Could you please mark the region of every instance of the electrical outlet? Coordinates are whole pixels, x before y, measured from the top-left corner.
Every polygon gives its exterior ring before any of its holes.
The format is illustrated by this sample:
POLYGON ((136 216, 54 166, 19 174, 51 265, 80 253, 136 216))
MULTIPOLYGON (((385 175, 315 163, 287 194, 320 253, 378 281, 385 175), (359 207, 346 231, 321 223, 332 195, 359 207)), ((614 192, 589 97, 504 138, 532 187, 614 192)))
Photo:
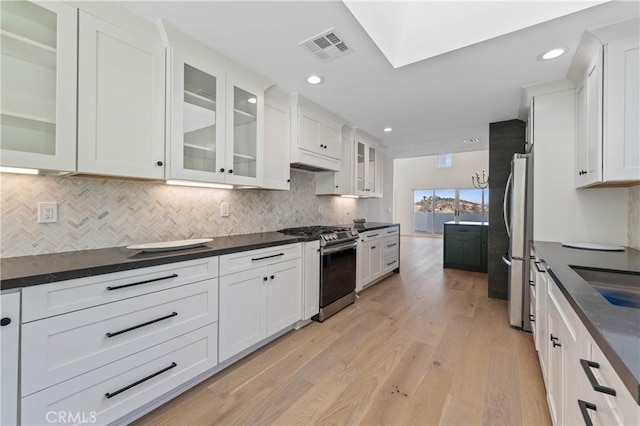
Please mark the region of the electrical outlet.
POLYGON ((57 202, 38 202, 38 223, 55 223, 58 221, 57 202))
POLYGON ((221 202, 220 211, 221 217, 228 217, 229 215, 229 203, 225 202, 223 202, 222 204, 221 202))

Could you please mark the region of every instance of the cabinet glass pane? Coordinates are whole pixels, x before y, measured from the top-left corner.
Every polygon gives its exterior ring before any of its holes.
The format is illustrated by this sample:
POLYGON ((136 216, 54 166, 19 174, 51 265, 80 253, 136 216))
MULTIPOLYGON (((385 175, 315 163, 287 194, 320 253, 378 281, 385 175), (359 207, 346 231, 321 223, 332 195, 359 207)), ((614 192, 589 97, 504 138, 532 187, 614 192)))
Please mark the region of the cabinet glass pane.
POLYGON ((2 32, 0 37, 1 51, 1 96, 2 112, 0 117, 1 131, 1 149, 51 155, 55 155, 56 147, 55 133, 56 129, 56 89, 57 17, 55 13, 26 1, 2 1, 0 5, 1 18, 0 25, 2 32))
POLYGON ((248 177, 257 177, 256 165, 257 145, 257 96, 240 88, 234 86, 233 135, 234 133, 233 154, 233 174, 248 177))
POLYGON ((356 176, 356 190, 360 192, 364 191, 365 189, 364 170, 365 172, 365 144, 358 142, 357 145, 357 153, 356 176))
POLYGON ((216 77, 185 64, 184 69, 183 135, 184 162, 183 167, 186 169, 211 172, 215 172, 216 162, 216 126, 217 122, 216 77))
POLYGON ((376 152, 375 148, 369 147, 368 164, 368 185, 366 189, 369 191, 374 192, 376 191, 376 173, 377 171, 375 166, 376 158, 376 152))

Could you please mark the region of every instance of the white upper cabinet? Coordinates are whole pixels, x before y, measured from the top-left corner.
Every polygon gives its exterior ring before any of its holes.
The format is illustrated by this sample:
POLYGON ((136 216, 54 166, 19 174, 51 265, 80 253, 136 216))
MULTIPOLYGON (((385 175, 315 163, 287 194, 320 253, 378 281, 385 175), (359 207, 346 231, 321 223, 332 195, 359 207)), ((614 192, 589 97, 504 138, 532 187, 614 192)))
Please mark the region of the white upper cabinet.
POLYGON ((164 175, 164 101, 165 64, 164 51, 162 44, 142 38, 80 10, 79 27, 79 57, 78 112, 78 172, 82 173, 153 179, 162 179, 164 175))
POLYGON ((590 58, 580 69, 580 59, 574 60, 570 74, 576 83, 576 155, 575 186, 580 188, 604 184, 633 184, 640 181, 640 130, 637 119, 640 115, 640 42, 637 37, 638 27, 638 19, 598 29, 586 33, 575 58, 590 58))
POLYGON ((342 135, 342 167, 341 171, 334 171, 320 172, 316 173, 316 195, 354 195, 353 172, 353 162, 348 160, 353 157, 353 134, 356 130, 347 126, 343 126, 342 135))
POLYGON ((315 171, 324 170, 332 170, 337 171, 341 170, 342 150, 342 127, 345 121, 332 113, 317 105, 298 94, 294 94, 291 98, 291 163, 299 167, 315 171))
POLYGON ((162 22, 168 53, 168 72, 167 83, 169 100, 167 106, 168 143, 167 148, 168 158, 167 179, 174 179, 255 186, 261 186, 263 181, 264 157, 264 91, 269 84, 265 79, 243 68, 167 23, 162 22))
POLYGON ((1 165, 8 166, 70 172, 75 171, 76 159, 77 13, 77 9, 69 4, 58 2, 3 1, 0 5, 1 15, 1 114, 0 118, 1 136, 1 165))
POLYGON ((381 151, 378 143, 375 139, 363 132, 358 130, 355 134, 354 144, 355 148, 355 195, 367 197, 382 197, 382 166, 381 151))
POLYGON ((289 96, 275 86, 268 89, 265 93, 264 141, 264 171, 263 188, 271 189, 290 190, 290 119, 289 96))

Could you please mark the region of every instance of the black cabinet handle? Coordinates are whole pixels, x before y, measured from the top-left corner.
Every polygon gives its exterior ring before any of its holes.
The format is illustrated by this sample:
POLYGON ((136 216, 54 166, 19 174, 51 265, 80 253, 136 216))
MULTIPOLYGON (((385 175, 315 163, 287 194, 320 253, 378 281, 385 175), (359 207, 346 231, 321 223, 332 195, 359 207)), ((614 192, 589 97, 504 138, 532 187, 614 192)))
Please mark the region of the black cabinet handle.
POLYGON ((377 246, 372 246, 371 249, 375 249, 376 247, 377 246))
POLYGON ((5 317, 0 320, 0 326, 8 326, 12 322, 11 318, 7 317, 5 317))
POLYGON ((336 189, 340 187, 338 186, 337 184, 335 187, 336 189))
POLYGON ((291 179, 287 179, 287 183, 290 183, 291 181, 291 179))
POLYGON ((593 426, 591 419, 587 410, 590 410, 597 411, 596 405, 582 400, 578 400, 578 404, 580 409, 581 414, 585 423, 585 426, 593 426))
POLYGON ((268 281, 268 277, 263 277, 263 281, 266 281, 264 282, 268 281))
POLYGON ((258 258, 252 258, 251 261, 257 261, 266 259, 271 258, 282 256, 284 256, 284 253, 279 253, 274 255, 266 256, 258 258))
POLYGON ((370 238, 374 237, 379 236, 379 233, 377 233, 375 234, 367 235, 368 238, 370 238))
POLYGON ((172 313, 163 317, 152 320, 138 325, 114 332, 107 332, 106 335, 107 339, 136 329, 150 325, 158 322, 164 320, 177 316, 179 314, 176 312, 172 312, 172 313))
POLYGON ((391 261, 393 262, 387 263, 387 266, 389 266, 397 262, 396 261, 396 260, 391 261))
POLYGON ((273 275, 271 275, 270 278, 272 280, 276 277, 273 275))
POLYGON ((587 171, 583 170, 581 170, 580 172, 579 170, 579 175, 582 175, 587 174, 587 171))
POLYGON ((601 385, 597 380, 591 369, 594 368, 599 369, 599 363, 582 359, 580 359, 580 363, 591 385, 595 391, 611 395, 616 396, 616 390, 612 388, 601 385))
POLYGON ((221 173, 224 173, 225 171, 224 167, 223 169, 222 167, 220 170, 221 173))
POLYGON ((546 272, 545 270, 540 268, 540 266, 541 262, 537 261, 534 262, 535 268, 536 268, 538 272, 544 273, 546 272))
POLYGON ((174 362, 172 362, 171 365, 148 376, 131 384, 120 389, 112 393, 107 392, 105 395, 106 398, 109 399, 138 385, 159 375, 167 371, 176 367, 178 365, 174 362))
POLYGON ((177 278, 179 274, 173 274, 168 276, 146 280, 129 284, 122 285, 118 286, 110 286, 106 287, 106 290, 110 291, 129 287, 134 286, 155 282, 168 279, 177 278))
POLYGON ((553 347, 559 347, 563 346, 561 344, 556 342, 557 341, 553 341, 553 343, 552 341, 553 347))
POLYGON ((555 347, 559 347, 563 346, 559 343, 557 343, 558 339, 558 337, 554 336, 552 335, 554 334, 550 334, 550 340, 552 343, 554 348, 555 347))
POLYGON ((157 166, 163 166, 163 162, 161 161, 157 161, 157 166))
POLYGON ((393 243, 386 246, 389 248, 390 247, 396 246, 396 243, 393 243))
POLYGON ((231 169, 229 169, 228 172, 229 174, 233 174, 233 170, 231 169))

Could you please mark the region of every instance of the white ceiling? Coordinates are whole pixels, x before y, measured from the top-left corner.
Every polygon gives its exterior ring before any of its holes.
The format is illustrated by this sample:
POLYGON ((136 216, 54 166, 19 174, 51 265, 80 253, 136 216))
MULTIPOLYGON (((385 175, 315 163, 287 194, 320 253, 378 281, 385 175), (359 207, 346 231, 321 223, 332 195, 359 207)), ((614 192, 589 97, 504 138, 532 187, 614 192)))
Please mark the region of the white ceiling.
MULTIPOLYGON (((612 1, 546 22, 398 68, 393 67, 342 1, 122 1, 123 6, 151 20, 164 18, 215 49, 267 77, 287 92, 298 92, 344 118, 348 122, 381 139, 387 148, 387 155, 396 158, 484 149, 488 149, 488 123, 517 118, 522 86, 564 78, 584 30, 640 15, 637 1, 612 1), (322 63, 297 43, 333 27, 355 52, 327 63, 322 63), (539 54, 558 46, 569 47, 569 53, 555 60, 541 62, 536 59, 539 54), (326 81, 316 87, 305 82, 307 76, 316 73, 322 75, 326 81), (479 144, 467 145, 462 140, 475 137, 480 139, 479 144), (393 133, 382 133, 382 127, 393 126, 393 133)), ((483 20, 478 11, 476 19, 483 20)))

